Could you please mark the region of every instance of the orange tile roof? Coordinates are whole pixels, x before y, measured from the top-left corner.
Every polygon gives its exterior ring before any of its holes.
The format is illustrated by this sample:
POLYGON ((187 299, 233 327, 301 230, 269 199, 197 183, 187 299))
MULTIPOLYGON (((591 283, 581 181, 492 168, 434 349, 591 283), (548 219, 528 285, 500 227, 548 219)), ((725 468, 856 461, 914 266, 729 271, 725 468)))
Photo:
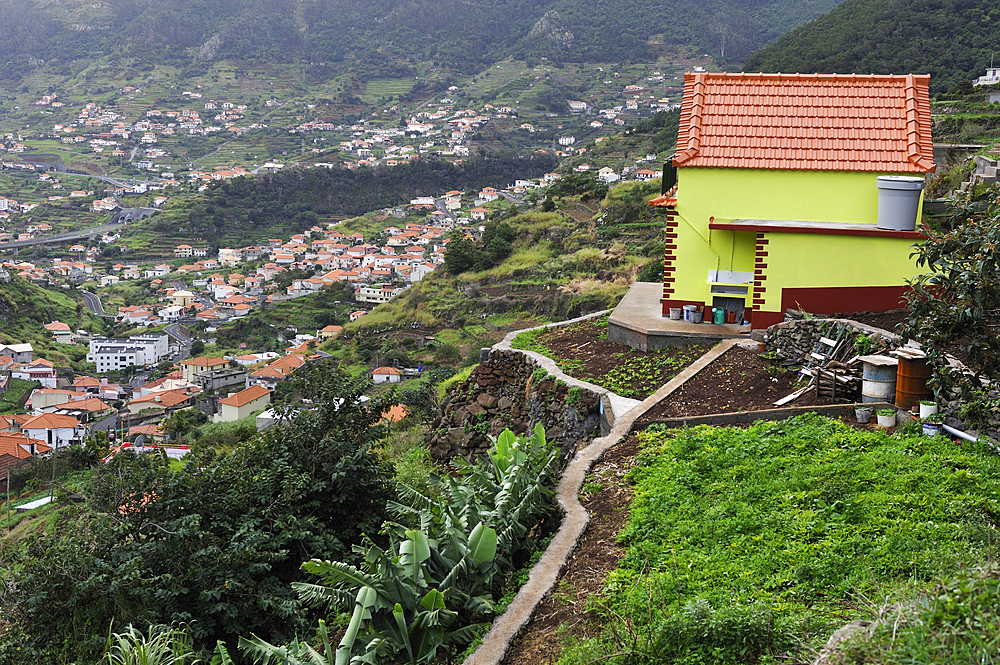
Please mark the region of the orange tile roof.
POLYGON ((924 173, 934 170, 929 97, 929 75, 905 75, 701 73, 686 73, 677 152, 673 162, 676 166, 915 173, 924 173))
POLYGON ((180 364, 204 367, 213 367, 229 363, 227 359, 220 357, 197 357, 195 358, 189 358, 182 361, 180 364))
POLYGON ((243 406, 272 392, 274 392, 258 385, 254 385, 231 396, 220 401, 221 404, 237 407, 243 406))
POLYGON ((73 428, 77 427, 80 423, 77 419, 69 416, 49 413, 45 413, 31 418, 22 424, 22 430, 33 429, 46 429, 73 428))
POLYGON ((30 447, 32 443, 36 446, 36 452, 43 453, 48 451, 52 448, 43 441, 39 439, 32 439, 22 434, 5 433, 0 433, 0 455, 10 455, 18 459, 24 459, 31 456, 30 447), (26 450, 24 446, 28 446, 26 450))
POLYGON ((111 407, 99 398, 91 398, 87 399, 73 401, 60 405, 61 408, 69 410, 85 410, 93 412, 108 411, 111 407))
POLYGON ((187 402, 191 397, 182 390, 170 390, 151 394, 130 400, 128 404, 138 404, 149 403, 162 406, 169 408, 187 402))

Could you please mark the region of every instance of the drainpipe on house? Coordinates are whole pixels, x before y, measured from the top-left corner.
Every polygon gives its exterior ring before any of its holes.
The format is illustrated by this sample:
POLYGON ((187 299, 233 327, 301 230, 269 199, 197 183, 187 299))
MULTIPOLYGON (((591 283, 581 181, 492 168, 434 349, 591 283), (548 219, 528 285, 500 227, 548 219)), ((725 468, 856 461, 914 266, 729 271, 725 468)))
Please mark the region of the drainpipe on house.
MULTIPOLYGON (((712 253, 716 256, 717 260, 716 270, 719 269, 721 262, 721 257, 720 256, 711 245, 710 239, 704 237, 700 233, 688 220, 678 213, 675 215, 686 223, 705 243, 712 253)), ((709 218, 710 223, 714 220, 714 216, 709 218)), ((709 233, 711 233, 710 229, 709 233)))

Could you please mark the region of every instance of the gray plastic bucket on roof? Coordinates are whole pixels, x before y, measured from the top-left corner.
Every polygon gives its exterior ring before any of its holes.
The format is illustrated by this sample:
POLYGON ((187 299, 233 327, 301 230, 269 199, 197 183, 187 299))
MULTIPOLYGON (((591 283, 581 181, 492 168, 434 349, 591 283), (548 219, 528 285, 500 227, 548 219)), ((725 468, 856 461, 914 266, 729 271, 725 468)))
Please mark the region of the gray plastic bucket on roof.
POLYGON ((878 205, 877 228, 885 230, 914 231, 916 223, 921 193, 924 185, 924 178, 920 177, 900 176, 878 176, 876 183, 878 190, 878 205))

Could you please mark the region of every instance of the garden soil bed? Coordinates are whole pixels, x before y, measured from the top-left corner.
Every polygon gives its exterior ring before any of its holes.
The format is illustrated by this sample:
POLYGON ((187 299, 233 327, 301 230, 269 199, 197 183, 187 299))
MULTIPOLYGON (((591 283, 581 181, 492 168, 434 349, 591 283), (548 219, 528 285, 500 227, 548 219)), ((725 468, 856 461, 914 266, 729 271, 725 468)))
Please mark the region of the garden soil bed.
POLYGON ((554 359, 563 372, 575 378, 600 385, 620 395, 640 400, 649 396, 710 349, 712 345, 698 344, 652 352, 646 352, 606 341, 607 319, 603 318, 552 329, 539 335, 537 340, 551 352, 545 354, 554 359))
MULTIPOLYGON (((635 422, 637 428, 668 418, 772 409, 777 408, 774 402, 790 394, 803 385, 796 370, 783 368, 754 350, 735 346, 718 358, 648 411, 635 422)), ((787 406, 809 406, 830 401, 816 402, 815 391, 809 390, 787 406)))

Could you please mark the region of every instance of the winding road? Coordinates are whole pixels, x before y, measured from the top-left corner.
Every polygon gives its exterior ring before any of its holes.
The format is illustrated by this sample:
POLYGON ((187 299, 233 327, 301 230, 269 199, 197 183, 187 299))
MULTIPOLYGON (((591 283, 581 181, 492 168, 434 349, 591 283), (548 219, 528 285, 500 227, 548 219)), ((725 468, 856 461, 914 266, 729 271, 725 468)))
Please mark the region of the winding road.
POLYGON ((88 308, 94 315, 102 317, 107 316, 103 308, 101 301, 97 295, 87 291, 80 291, 88 308))

